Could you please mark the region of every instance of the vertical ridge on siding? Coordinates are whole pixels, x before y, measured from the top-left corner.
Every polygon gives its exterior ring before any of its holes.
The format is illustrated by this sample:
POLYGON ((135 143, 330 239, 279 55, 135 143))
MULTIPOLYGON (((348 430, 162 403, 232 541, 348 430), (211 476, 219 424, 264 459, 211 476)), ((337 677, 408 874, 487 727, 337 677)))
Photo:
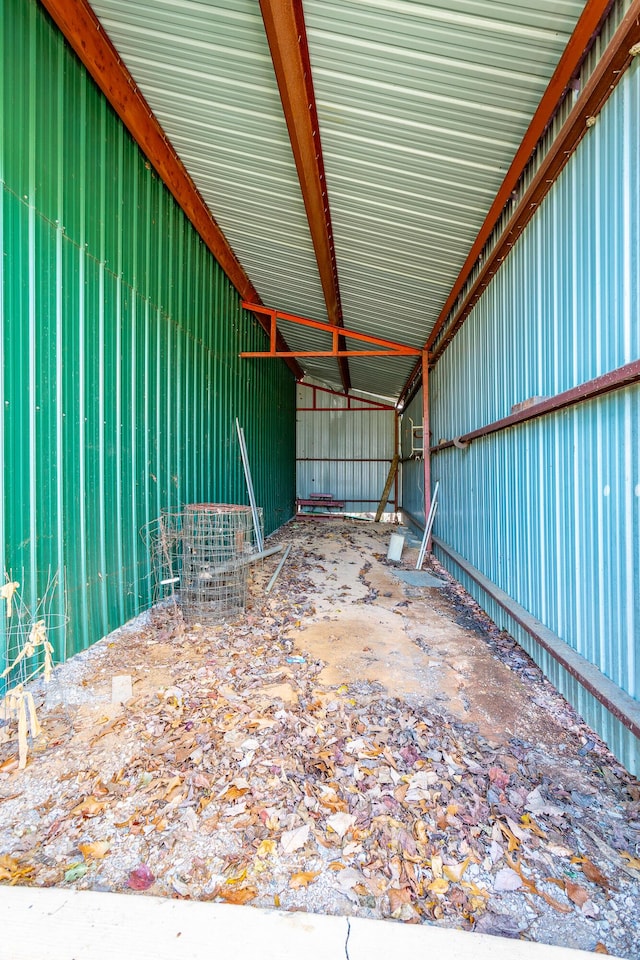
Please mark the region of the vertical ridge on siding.
MULTIPOLYGON (((22 583, 23 597, 33 607, 57 570, 60 580, 47 612, 68 616, 67 630, 52 636, 57 660, 80 650, 149 605, 151 594, 149 563, 139 529, 163 510, 175 510, 187 502, 213 500, 248 502, 235 437, 234 416, 240 416, 249 439, 258 501, 264 508, 267 533, 294 513, 295 389, 292 373, 280 362, 252 366, 237 357, 241 350, 264 349, 265 336, 195 232, 36 0, 0 0, 0 102, 6 130, 0 153, 1 188, 0 335, 4 362, 0 377, 0 563, 22 583)), ((5 661, 6 624, 0 611, 0 658, 5 661)))
MULTIPOLYGON (((640 388, 637 384, 474 440, 467 449, 446 448, 434 455, 432 471, 441 484, 435 534, 635 699, 640 695, 640 388)), ((512 405, 536 396, 553 396, 640 357, 640 175, 636 159, 640 154, 640 61, 636 58, 461 330, 438 361, 431 377, 433 443, 459 436, 510 414, 512 405)), ((535 653, 535 659, 615 751, 636 773, 640 766, 639 743, 571 678, 561 676, 547 654, 535 653)), ((502 625, 504 618, 483 601, 486 609, 502 625)))

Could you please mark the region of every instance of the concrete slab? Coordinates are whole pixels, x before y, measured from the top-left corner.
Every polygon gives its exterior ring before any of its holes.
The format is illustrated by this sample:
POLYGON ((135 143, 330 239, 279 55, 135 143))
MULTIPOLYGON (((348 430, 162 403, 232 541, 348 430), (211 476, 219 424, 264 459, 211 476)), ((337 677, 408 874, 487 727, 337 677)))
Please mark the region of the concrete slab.
POLYGON ((420 587, 443 588, 446 584, 444 580, 434 576, 426 571, 394 569, 393 575, 408 585, 416 587, 420 587))
POLYGON ((582 951, 519 940, 449 929, 428 925, 416 925, 352 918, 349 922, 350 926, 347 954, 348 960, 371 960, 396 956, 429 958, 436 957, 452 960, 580 960, 592 955, 582 951))
POLYGON ((590 954, 575 950, 422 925, 416 926, 394 922, 276 911, 214 903, 159 898, 146 895, 103 893, 55 888, 5 887, 0 902, 1 956, 17 960, 76 960, 79 956, 97 960, 111 960, 115 957, 134 957, 138 960, 155 960, 159 957, 169 957, 173 960, 214 960, 231 956, 236 960, 345 960, 388 960, 389 956, 445 957, 449 960, 585 960, 590 954))

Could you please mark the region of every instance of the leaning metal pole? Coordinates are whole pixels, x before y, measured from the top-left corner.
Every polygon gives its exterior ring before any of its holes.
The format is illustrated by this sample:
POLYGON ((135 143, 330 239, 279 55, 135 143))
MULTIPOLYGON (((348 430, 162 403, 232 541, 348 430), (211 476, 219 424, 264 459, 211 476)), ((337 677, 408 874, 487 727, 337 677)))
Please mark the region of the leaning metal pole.
POLYGON ((243 465, 253 519, 256 543, 259 552, 263 552, 264 546, 263 539, 255 497, 243 428, 240 426, 238 417, 236 419, 236 425, 240 446, 243 465))

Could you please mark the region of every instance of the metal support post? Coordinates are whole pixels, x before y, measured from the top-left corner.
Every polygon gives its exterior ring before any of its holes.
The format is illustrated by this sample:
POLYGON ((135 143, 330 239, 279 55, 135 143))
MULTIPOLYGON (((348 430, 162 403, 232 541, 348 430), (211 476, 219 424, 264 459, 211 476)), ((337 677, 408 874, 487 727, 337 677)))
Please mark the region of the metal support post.
POLYGON ((422 377, 423 399, 423 453, 424 475, 424 504, 425 526, 426 526, 430 511, 431 505, 431 481, 430 456, 429 401, 429 355, 426 349, 422 351, 422 377))

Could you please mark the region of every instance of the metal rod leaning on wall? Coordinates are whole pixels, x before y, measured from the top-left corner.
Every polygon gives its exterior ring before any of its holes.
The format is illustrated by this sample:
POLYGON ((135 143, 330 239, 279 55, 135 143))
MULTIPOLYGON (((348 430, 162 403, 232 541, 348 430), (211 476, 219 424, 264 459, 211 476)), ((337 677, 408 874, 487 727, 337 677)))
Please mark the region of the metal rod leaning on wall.
POLYGON ((433 525, 438 504, 437 499, 439 487, 439 481, 437 481, 435 486, 428 517, 426 521, 424 533, 415 569, 421 570, 427 550, 427 546, 433 525))
POLYGON ((292 544, 289 544, 286 549, 284 554, 279 563, 266 588, 265 593, 267 595, 269 594, 279 576, 292 548, 292 544))
POLYGON ((238 418, 236 418, 236 425, 240 446, 243 465, 253 519, 256 542, 258 548, 258 552, 262 553, 264 548, 262 533, 255 497, 251 474, 243 428, 240 426, 238 418))

